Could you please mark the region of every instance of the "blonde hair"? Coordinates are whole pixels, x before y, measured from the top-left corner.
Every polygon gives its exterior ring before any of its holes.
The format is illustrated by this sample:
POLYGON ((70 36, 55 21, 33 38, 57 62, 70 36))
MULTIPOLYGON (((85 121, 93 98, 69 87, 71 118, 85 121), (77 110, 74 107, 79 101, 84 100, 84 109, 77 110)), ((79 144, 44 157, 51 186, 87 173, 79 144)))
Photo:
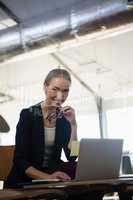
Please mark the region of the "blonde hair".
POLYGON ((48 85, 49 83, 50 85, 50 81, 54 78, 62 77, 66 80, 68 80, 71 84, 71 77, 68 71, 64 70, 66 69, 54 68, 56 69, 51 70, 47 75, 44 81, 44 84, 48 85))

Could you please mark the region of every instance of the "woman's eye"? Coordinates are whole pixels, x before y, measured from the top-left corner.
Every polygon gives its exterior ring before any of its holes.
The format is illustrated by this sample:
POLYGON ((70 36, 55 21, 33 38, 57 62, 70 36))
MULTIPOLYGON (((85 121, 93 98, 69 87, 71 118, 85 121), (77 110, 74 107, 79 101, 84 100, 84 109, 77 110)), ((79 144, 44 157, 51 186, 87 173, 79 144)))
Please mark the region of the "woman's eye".
POLYGON ((57 91, 57 89, 55 88, 52 89, 55 91, 57 91))
POLYGON ((64 93, 65 94, 66 94, 70 91, 66 90, 62 92, 64 93))

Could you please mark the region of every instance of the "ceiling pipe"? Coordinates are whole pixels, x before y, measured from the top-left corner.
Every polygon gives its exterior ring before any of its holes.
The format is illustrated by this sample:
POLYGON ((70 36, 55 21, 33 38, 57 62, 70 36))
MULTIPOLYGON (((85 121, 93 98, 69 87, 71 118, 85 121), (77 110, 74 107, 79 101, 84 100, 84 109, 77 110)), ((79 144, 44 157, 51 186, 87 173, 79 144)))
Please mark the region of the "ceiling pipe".
POLYGON ((5 30, 0 31, 0 60, 2 61, 7 58, 24 52, 33 49, 46 46, 52 44, 66 40, 71 39, 74 37, 87 34, 91 32, 97 31, 101 31, 102 27, 107 28, 114 27, 122 24, 127 23, 133 20, 133 10, 128 9, 128 0, 112 0, 108 1, 102 0, 100 1, 96 0, 92 2, 86 0, 77 5, 73 5, 73 7, 62 10, 61 9, 57 10, 52 10, 54 11, 38 18, 21 23, 13 27, 8 28, 5 30))
POLYGON ((17 17, 5 4, 1 1, 0 2, 0 8, 13 20, 17 23, 20 23, 19 19, 17 17))

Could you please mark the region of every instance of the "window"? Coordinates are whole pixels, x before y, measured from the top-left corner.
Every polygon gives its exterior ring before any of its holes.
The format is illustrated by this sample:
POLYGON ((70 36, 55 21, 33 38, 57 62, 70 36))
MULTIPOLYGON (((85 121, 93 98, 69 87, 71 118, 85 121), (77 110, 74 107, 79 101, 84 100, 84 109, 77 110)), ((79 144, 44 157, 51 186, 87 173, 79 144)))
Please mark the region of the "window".
POLYGON ((131 107, 127 108, 118 109, 107 111, 107 119, 108 133, 108 137, 111 138, 123 138, 124 140, 124 150, 133 152, 133 119, 133 107, 131 107))

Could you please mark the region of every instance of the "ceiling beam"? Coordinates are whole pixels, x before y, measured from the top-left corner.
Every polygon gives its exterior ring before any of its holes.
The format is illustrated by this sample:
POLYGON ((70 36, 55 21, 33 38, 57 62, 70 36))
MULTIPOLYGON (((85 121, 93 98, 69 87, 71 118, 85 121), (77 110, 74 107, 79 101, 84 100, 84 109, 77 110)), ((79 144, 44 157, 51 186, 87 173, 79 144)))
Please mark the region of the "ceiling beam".
POLYGON ((51 53, 51 55, 57 62, 71 73, 76 80, 78 80, 78 81, 83 87, 87 89, 87 91, 89 91, 96 99, 98 95, 97 94, 94 90, 81 79, 68 65, 55 53, 51 53))

